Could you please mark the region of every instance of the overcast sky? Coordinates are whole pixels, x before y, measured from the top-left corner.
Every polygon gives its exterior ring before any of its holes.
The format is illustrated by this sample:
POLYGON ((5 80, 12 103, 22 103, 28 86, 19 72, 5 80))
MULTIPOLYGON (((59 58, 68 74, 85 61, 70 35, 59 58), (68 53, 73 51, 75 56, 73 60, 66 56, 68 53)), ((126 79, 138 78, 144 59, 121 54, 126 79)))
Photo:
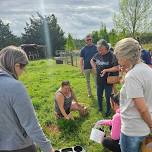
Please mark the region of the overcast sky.
POLYGON ((14 34, 21 35, 21 32, 24 32, 25 23, 29 21, 29 17, 31 17, 31 15, 36 15, 36 11, 46 15, 51 14, 55 14, 58 20, 58 22, 61 27, 66 34, 71 33, 72 34, 74 38, 84 38, 86 34, 93 31, 94 30, 99 30, 100 26, 101 26, 101 22, 105 23, 108 29, 110 29, 113 27, 113 23, 112 19, 113 13, 118 11, 118 0, 0 0, 0 15, 1 19, 7 23, 10 23, 11 30, 12 30, 14 34))

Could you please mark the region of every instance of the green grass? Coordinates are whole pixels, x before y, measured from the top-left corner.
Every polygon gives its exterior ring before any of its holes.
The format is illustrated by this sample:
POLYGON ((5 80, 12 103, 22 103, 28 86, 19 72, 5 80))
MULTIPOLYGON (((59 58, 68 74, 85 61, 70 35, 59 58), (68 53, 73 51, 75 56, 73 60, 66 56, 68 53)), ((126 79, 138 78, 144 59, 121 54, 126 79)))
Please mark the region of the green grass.
POLYGON ((80 75, 79 68, 64 64, 58 65, 52 60, 40 60, 38 61, 32 61, 27 67, 26 71, 21 78, 27 89, 29 94, 30 95, 40 123, 44 131, 47 136, 52 142, 53 148, 58 149, 66 147, 70 147, 76 145, 80 145, 85 148, 87 152, 108 152, 103 149, 102 145, 93 142, 89 140, 90 133, 94 123, 98 120, 104 119, 101 113, 98 113, 98 109, 97 104, 95 88, 93 80, 92 81, 92 85, 94 98, 87 98, 87 93, 84 75, 80 75), (74 113, 75 120, 73 121, 59 120, 57 121, 54 115, 54 95, 56 91, 59 87, 62 80, 69 80, 72 86, 79 101, 82 102, 89 107, 89 115, 83 118, 79 118, 79 116, 77 112, 74 113))

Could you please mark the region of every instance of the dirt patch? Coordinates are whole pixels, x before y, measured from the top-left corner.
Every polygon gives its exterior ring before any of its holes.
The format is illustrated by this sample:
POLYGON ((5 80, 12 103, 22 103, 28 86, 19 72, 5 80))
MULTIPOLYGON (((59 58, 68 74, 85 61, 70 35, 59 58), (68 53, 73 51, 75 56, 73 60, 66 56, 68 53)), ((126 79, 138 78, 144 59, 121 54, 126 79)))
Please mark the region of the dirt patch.
POLYGON ((57 125, 53 124, 49 125, 45 127, 44 128, 47 133, 56 134, 60 133, 59 127, 57 125))

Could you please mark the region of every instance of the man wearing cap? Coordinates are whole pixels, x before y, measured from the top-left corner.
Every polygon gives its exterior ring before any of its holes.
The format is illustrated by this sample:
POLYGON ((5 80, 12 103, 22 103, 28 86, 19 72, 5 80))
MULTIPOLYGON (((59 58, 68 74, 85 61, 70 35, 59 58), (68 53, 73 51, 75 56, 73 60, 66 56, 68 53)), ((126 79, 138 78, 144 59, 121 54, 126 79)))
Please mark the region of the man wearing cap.
POLYGON ((114 54, 110 51, 109 50, 109 46, 107 42, 103 39, 102 39, 97 42, 97 47, 98 53, 95 54, 91 60, 91 64, 94 70, 95 69, 96 69, 97 77, 96 76, 97 88, 97 95, 99 112, 102 112, 102 108, 103 92, 105 89, 106 105, 106 109, 105 116, 109 116, 110 114, 110 108, 111 110, 110 101, 110 96, 112 92, 112 84, 107 84, 107 78, 109 74, 112 75, 116 75, 120 74, 117 72, 119 71, 118 64, 117 60, 114 54))
POLYGON ((87 87, 88 93, 88 97, 91 97, 92 95, 91 87, 90 82, 90 74, 92 74, 95 80, 95 72, 94 72, 90 63, 91 58, 97 53, 97 49, 95 45, 92 42, 92 37, 91 35, 87 35, 85 39, 86 44, 85 47, 82 48, 80 52, 80 69, 81 73, 84 73, 86 80, 87 87))

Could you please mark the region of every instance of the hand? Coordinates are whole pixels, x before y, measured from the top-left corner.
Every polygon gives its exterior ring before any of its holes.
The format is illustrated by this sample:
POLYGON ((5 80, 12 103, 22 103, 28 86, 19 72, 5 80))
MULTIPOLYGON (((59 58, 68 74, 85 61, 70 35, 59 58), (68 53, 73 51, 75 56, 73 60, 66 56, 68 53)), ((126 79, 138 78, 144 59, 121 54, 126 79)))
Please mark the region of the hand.
POLYGON ((101 126, 104 120, 100 120, 96 122, 95 126, 101 126))
POLYGON ((69 119, 74 120, 74 119, 71 113, 68 114, 69 119))
POLYGON ((55 152, 53 148, 52 148, 50 152, 55 152))
POLYGON ((68 114, 65 118, 66 120, 70 120, 70 116, 69 118, 68 114))
POLYGON ((101 71, 101 74, 100 74, 102 78, 106 73, 107 71, 107 69, 103 69, 105 70, 101 71))
POLYGON ((152 126, 149 126, 151 133, 152 131, 152 126))

